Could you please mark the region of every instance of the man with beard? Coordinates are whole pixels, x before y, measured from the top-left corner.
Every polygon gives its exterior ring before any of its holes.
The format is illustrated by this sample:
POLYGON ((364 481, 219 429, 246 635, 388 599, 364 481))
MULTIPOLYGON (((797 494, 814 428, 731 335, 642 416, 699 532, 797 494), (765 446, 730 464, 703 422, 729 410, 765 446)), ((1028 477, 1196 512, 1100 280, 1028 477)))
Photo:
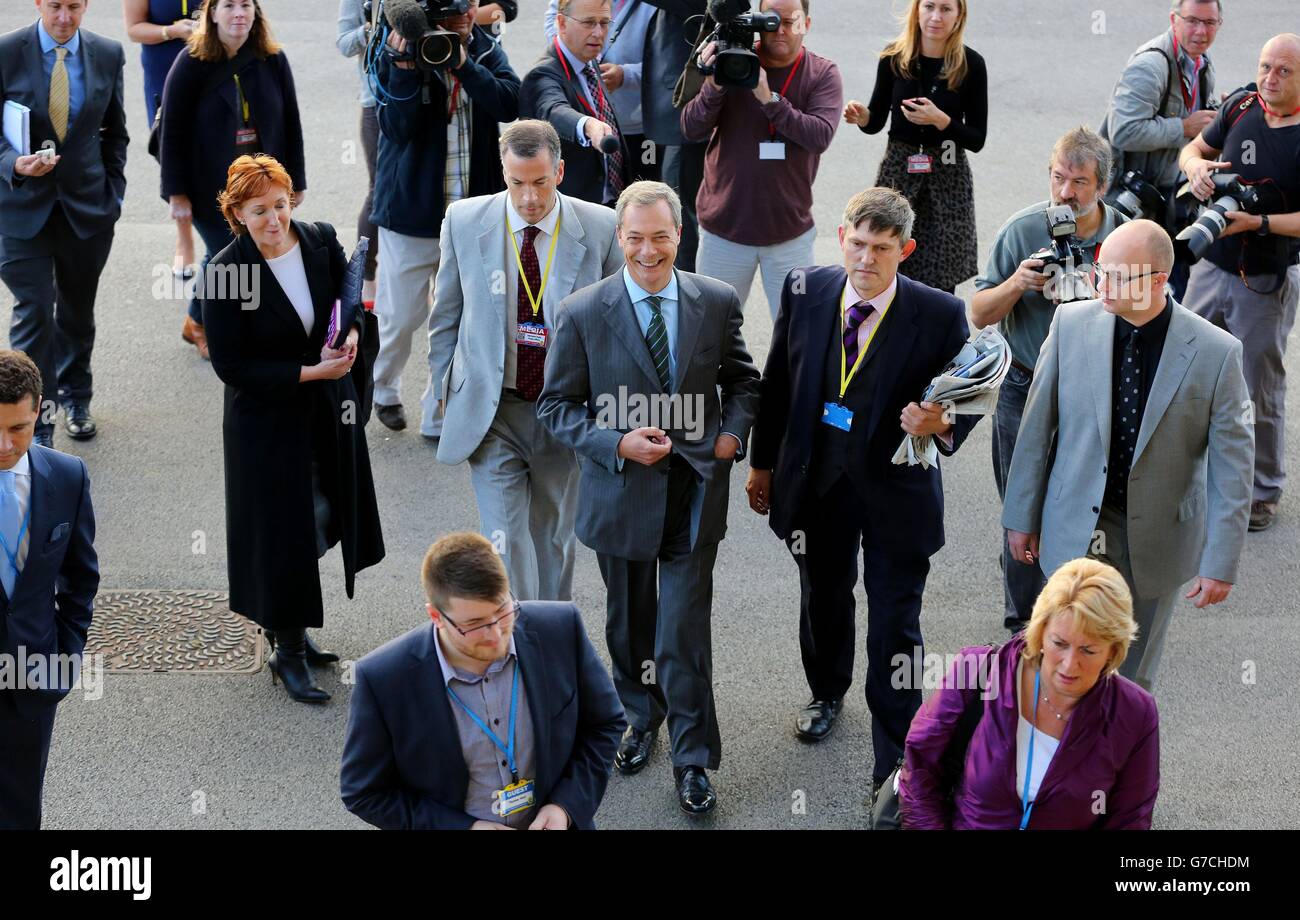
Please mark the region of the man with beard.
MULTIPOLYGON (((1049 162, 1050 199, 1023 209, 1008 220, 995 238, 985 271, 976 281, 977 292, 971 302, 972 325, 980 328, 996 323, 1012 350, 1012 365, 1001 387, 992 441, 993 469, 1000 497, 1004 496, 1007 477, 1035 364, 1059 302, 1052 282, 1062 274, 1056 267, 1044 273, 1044 261, 1027 257, 1052 244, 1045 213, 1050 206, 1069 205, 1078 221, 1075 237, 1089 257, 1088 265, 1065 267, 1080 268, 1088 275, 1103 240, 1127 218, 1103 202, 1112 168, 1112 152, 1108 143, 1091 129, 1080 126, 1058 139, 1049 162)), ((1002 557, 1005 607, 1003 624, 1014 633, 1028 622, 1035 601, 1045 582, 1039 567, 1009 556, 1004 542, 1002 557)))

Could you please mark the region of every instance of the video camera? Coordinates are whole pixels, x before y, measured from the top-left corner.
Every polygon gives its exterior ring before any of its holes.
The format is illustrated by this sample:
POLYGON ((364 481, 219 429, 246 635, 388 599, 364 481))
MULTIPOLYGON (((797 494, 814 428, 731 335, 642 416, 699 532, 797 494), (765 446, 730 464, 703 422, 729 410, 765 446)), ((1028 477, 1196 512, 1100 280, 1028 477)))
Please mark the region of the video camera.
MULTIPOLYGON (((1239 211, 1254 215, 1286 211, 1284 196, 1275 184, 1247 184, 1238 174, 1214 173, 1211 177, 1214 187, 1215 200, 1203 208, 1197 220, 1179 233, 1175 239, 1176 258, 1181 262, 1194 263, 1204 257, 1223 232, 1229 222, 1226 212, 1239 211)), ((1180 197, 1191 194, 1189 182, 1179 192, 1180 197)))
POLYGON ((1096 292, 1083 267, 1091 262, 1088 253, 1076 238, 1077 222, 1073 209, 1068 205, 1056 205, 1046 209, 1046 220, 1052 241, 1050 245, 1031 254, 1028 258, 1042 260, 1044 264, 1041 270, 1049 279, 1043 293, 1045 298, 1056 305, 1095 298, 1096 292))
POLYGON ((365 9, 366 19, 371 19, 371 2, 379 2, 384 16, 390 27, 409 43, 407 53, 399 55, 387 49, 393 60, 413 62, 418 70, 428 72, 435 71, 454 63, 461 40, 459 35, 441 27, 441 21, 467 14, 471 0, 366 0, 365 9))
POLYGON ((761 63, 753 49, 758 32, 778 32, 782 19, 777 13, 751 12, 748 0, 709 0, 709 16, 718 23, 716 29, 700 45, 716 42, 717 54, 712 64, 707 67, 696 62, 696 66, 700 73, 714 76, 719 86, 753 89, 758 85, 761 63))

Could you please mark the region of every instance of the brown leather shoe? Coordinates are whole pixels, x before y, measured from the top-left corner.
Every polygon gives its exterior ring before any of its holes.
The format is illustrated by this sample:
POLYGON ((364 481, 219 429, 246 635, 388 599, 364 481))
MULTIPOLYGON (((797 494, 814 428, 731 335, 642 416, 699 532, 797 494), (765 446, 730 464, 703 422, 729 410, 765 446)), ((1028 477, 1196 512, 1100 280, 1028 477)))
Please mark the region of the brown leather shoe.
POLYGON ((195 345, 200 357, 206 360, 210 360, 209 350, 203 326, 187 315, 181 334, 185 341, 195 345))
POLYGON ((1279 502, 1253 501, 1251 507, 1248 528, 1249 532, 1257 532, 1265 530, 1272 526, 1276 516, 1279 502))

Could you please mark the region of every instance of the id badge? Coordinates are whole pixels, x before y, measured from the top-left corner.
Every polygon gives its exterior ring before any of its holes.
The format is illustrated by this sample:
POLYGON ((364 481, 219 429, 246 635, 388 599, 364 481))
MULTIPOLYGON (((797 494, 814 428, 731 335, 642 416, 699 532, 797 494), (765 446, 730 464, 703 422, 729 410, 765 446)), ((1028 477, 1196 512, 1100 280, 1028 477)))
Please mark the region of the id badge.
POLYGON ((526 346, 546 348, 547 332, 545 325, 538 323, 522 322, 517 325, 516 344, 526 346))
POLYGON ((910 155, 907 159, 907 172, 910 174, 930 174, 933 170, 933 156, 922 153, 910 155))
POLYGON ((823 411, 822 422, 833 427, 846 432, 851 430, 854 413, 842 404, 834 402, 825 402, 823 411))
POLYGON ((533 780, 520 780, 519 782, 508 785, 504 788, 493 792, 493 798, 492 809, 493 813, 502 817, 507 817, 532 807, 535 802, 535 784, 533 780))
POLYGON ((235 143, 236 147, 258 146, 260 141, 257 129, 253 127, 236 129, 235 138, 235 143))
POLYGON ((760 142, 759 149, 759 156, 760 160, 785 160, 786 158, 784 142, 772 141, 767 142, 760 142))

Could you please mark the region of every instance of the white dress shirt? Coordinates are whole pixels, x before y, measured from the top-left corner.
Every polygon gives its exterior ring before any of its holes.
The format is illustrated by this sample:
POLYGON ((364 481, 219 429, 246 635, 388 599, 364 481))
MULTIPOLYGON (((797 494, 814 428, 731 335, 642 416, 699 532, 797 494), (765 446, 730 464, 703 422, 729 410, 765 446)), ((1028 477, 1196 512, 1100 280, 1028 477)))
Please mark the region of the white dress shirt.
POLYGON ((296 243, 291 250, 279 257, 266 260, 273 274, 299 316, 307 335, 310 336, 314 327, 315 311, 303 261, 300 243, 296 243))
MULTIPOLYGON (((507 239, 503 239, 506 291, 505 329, 506 343, 503 383, 503 389, 512 389, 516 386, 517 354, 518 297, 520 285, 519 266, 516 262, 515 251, 517 246, 522 260, 525 228, 530 224, 516 211, 507 193, 506 198, 506 213, 509 229, 514 238, 514 245, 507 239)), ((533 245, 542 279, 547 282, 547 257, 560 217, 560 198, 557 192, 550 212, 535 224, 539 231, 533 245)), ((551 330, 547 307, 544 303, 541 319, 549 335, 551 330)), ((556 242, 556 260, 560 259, 559 246, 556 242)), ((558 304, 558 299, 550 298, 550 304, 558 304)), ((533 291, 534 296, 539 296, 539 291, 533 291)))

